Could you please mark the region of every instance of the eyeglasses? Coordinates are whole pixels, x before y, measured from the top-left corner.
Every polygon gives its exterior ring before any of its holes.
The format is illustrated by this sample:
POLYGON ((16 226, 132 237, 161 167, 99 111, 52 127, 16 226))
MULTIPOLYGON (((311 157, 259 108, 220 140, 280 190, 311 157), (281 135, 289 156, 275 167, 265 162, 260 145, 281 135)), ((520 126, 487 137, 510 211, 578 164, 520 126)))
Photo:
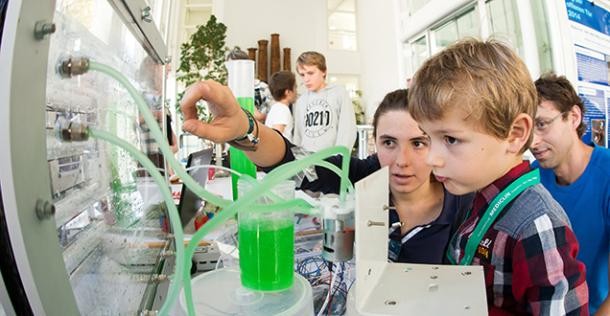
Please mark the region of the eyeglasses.
POLYGON ((558 114, 552 118, 546 120, 538 118, 534 120, 534 132, 539 135, 545 134, 554 121, 561 116, 568 112, 566 111, 558 114))

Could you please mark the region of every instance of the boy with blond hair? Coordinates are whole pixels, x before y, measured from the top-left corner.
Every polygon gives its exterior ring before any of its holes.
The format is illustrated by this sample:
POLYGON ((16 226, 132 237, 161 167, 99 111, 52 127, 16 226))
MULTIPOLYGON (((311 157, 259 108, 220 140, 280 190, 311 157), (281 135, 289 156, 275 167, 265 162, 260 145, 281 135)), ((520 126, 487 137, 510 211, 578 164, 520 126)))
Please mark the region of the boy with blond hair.
POLYGON ((299 97, 293 108, 294 114, 294 128, 293 143, 309 152, 315 152, 325 148, 340 145, 344 146, 351 150, 356 140, 357 131, 354 107, 347 91, 343 86, 326 83, 327 67, 324 55, 317 52, 309 51, 301 54, 296 61, 297 74, 300 76, 307 91, 299 97))
POLYGON ((410 92, 409 111, 432 141, 426 163, 432 166, 435 177, 454 195, 476 192, 472 208, 448 245, 447 259, 454 264, 467 265, 482 265, 484 269, 489 315, 588 315, 588 296, 584 265, 576 259, 578 243, 565 212, 540 183, 539 170, 531 170, 529 162, 522 160, 522 154, 531 145, 533 121, 538 103, 536 90, 525 65, 510 48, 498 42, 468 39, 454 44, 428 60, 415 74, 410 92))

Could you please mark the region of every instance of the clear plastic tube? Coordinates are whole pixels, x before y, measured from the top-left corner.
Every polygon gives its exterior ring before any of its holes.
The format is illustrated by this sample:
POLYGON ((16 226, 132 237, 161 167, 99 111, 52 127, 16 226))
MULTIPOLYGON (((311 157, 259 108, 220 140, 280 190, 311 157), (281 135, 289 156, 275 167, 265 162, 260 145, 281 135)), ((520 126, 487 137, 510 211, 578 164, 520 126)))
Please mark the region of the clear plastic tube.
MULTIPOLYGON (((181 221, 170 191, 164 178, 150 159, 144 154, 132 145, 117 137, 109 133, 91 128, 88 129, 91 136, 108 142, 125 150, 130 154, 147 170, 159 187, 166 204, 168 208, 168 212, 175 238, 176 256, 176 265, 175 276, 170 285, 168 292, 168 301, 174 301, 170 297, 178 294, 182 285, 179 277, 185 267, 184 244, 183 242, 184 238, 182 227, 180 227, 181 221)), ((164 304, 160 312, 162 315, 167 314, 168 310, 171 305, 164 304)))
MULTIPOLYGON (((224 210, 218 214, 198 230, 185 249, 183 243, 178 241, 183 240, 183 233, 178 214, 168 189, 165 185, 164 179, 153 164, 144 154, 128 143, 105 132, 91 129, 92 136, 105 140, 128 151, 144 166, 158 183, 161 189, 168 207, 170 221, 176 237, 176 267, 175 276, 171 282, 167 298, 160 311, 160 315, 167 315, 174 303, 180 291, 180 286, 184 285, 185 296, 189 315, 194 315, 194 308, 192 298, 190 279, 190 271, 191 259, 195 249, 202 238, 219 225, 235 215, 238 209, 244 206, 252 207, 257 198, 267 192, 280 182, 290 178, 311 165, 321 165, 340 175, 340 199, 344 203, 348 191, 354 190, 348 178, 349 164, 349 150, 344 147, 334 147, 325 149, 308 157, 280 166, 266 176, 261 182, 245 195, 234 202, 217 197, 204 189, 189 175, 175 158, 157 123, 142 96, 130 83, 128 79, 111 67, 91 61, 90 68, 108 75, 123 85, 134 100, 153 136, 158 143, 169 164, 181 178, 187 187, 203 199, 224 208, 224 210), (340 169, 324 160, 326 158, 340 153, 343 157, 343 162, 340 169), (181 272, 182 277, 179 281, 181 272)), ((300 199, 285 201, 277 198, 277 203, 263 206, 269 210, 292 209, 304 213, 308 213, 312 206, 300 199)), ((260 211, 264 207, 255 206, 260 211)))
POLYGON ((134 100, 139 110, 150 130, 153 136, 159 145, 162 153, 176 173, 189 188, 197 195, 205 199, 218 206, 225 207, 231 203, 231 201, 220 198, 208 192, 191 177, 186 172, 180 163, 175 158, 168 143, 164 139, 163 133, 141 94, 137 91, 125 76, 111 67, 92 61, 90 61, 90 69, 101 72, 115 79, 124 86, 130 95, 134 100))

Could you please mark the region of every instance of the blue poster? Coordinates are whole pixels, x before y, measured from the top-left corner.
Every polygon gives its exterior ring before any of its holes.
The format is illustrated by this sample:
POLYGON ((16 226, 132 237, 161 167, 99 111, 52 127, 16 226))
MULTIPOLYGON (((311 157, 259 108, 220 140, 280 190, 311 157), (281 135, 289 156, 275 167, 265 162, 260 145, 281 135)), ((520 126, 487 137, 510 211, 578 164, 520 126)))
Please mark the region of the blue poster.
POLYGON ((582 138, 586 143, 593 142, 601 146, 607 147, 608 140, 610 136, 607 126, 608 122, 609 93, 610 79, 610 12, 598 3, 588 0, 565 0, 568 18, 571 22, 572 28, 578 78, 578 91, 585 105, 585 113, 582 119, 586 125, 586 131, 582 138))
MULTIPOLYGON (((606 102, 607 108, 606 106, 607 112, 610 107, 610 92, 607 92, 606 97, 606 102)), ((608 147, 608 139, 610 139, 610 130, 606 125, 606 142, 605 146, 608 147)))
POLYGON ((577 45, 576 49, 578 80, 603 85, 609 85, 610 77, 610 72, 608 67, 608 63, 604 54, 581 47, 577 45))
POLYGON ((583 120, 586 126, 586 130, 581 139, 586 143, 590 143, 593 142, 601 146, 606 146, 606 107, 604 91, 602 90, 581 87, 579 90, 579 94, 585 106, 585 112, 583 120))
POLYGON ((602 33, 610 36, 610 12, 595 4, 595 2, 586 0, 566 0, 566 6, 568 14, 568 18, 572 21, 576 22, 602 33))

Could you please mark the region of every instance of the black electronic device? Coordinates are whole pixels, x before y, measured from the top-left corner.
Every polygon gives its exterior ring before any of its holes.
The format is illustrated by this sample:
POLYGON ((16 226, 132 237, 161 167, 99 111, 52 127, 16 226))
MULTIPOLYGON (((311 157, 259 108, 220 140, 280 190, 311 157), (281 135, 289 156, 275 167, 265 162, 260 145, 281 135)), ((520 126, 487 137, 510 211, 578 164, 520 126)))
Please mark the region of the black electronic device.
MULTIPOLYGON (((198 166, 209 165, 211 162, 213 151, 210 147, 210 149, 205 149, 189 154, 186 167, 187 171, 192 178, 204 188, 208 177, 208 167, 195 168, 198 166)), ((183 180, 183 182, 178 209, 182 225, 184 228, 194 216, 201 205, 202 200, 191 190, 185 185, 183 180)))

